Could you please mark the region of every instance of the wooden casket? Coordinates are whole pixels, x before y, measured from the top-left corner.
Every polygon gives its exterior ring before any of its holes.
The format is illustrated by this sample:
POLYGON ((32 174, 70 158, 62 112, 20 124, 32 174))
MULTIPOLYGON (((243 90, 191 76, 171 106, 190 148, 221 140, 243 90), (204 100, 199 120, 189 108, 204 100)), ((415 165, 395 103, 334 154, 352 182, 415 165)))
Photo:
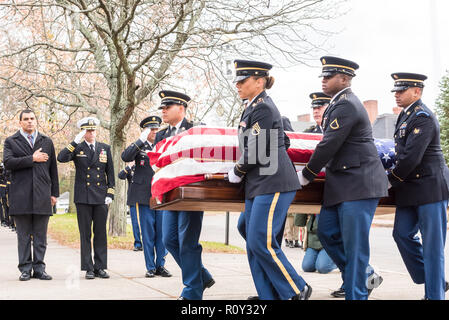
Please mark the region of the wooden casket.
MULTIPOLYGON (((150 203, 151 209, 162 210, 185 211, 199 211, 240 212, 244 211, 244 193, 241 185, 232 184, 222 178, 218 178, 190 184, 178 187, 164 194, 161 203, 157 203, 156 199, 152 198, 150 203)), ((304 186, 302 190, 298 190, 296 196, 289 209, 289 213, 301 213, 316 214, 320 211, 325 179, 317 179, 307 186, 304 186)), ((376 211, 376 215, 391 214, 395 212, 394 194, 390 190, 389 197, 382 198, 376 211)))

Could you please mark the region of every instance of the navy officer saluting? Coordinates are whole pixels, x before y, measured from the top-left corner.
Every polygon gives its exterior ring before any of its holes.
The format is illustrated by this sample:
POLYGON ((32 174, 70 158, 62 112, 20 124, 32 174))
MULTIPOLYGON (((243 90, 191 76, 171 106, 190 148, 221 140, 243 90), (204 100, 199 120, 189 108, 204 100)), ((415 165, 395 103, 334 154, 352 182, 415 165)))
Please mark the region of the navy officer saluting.
MULTIPOLYGON (((201 300, 205 289, 211 287, 215 282, 208 270, 203 266, 201 257, 202 247, 199 241, 201 231, 204 212, 194 211, 163 211, 163 243, 181 269, 184 288, 178 300, 201 300)), ((185 94, 173 91, 162 91, 158 94, 161 98, 161 103, 162 117, 164 122, 169 124, 168 127, 158 132, 154 143, 156 144, 162 140, 180 133, 193 127, 193 124, 185 118, 188 103, 191 99, 185 94)))
POLYGON ((269 76, 272 65, 262 62, 242 60, 236 60, 236 85, 240 98, 249 100, 249 104, 242 117, 239 127, 239 144, 242 156, 234 167, 229 171, 228 175, 230 183, 239 183, 244 179, 245 193, 245 210, 244 214, 246 235, 247 252, 250 268, 259 299, 266 300, 282 299, 305 300, 309 299, 313 289, 297 273, 286 257, 281 248, 281 243, 277 237, 283 230, 288 209, 296 194, 297 190, 301 187, 295 173, 294 167, 286 152, 283 125, 281 116, 276 106, 265 90, 271 88, 274 83, 274 78, 269 76))
POLYGON ((396 201, 396 211, 393 236, 406 266, 414 282, 418 284, 425 283, 425 299, 444 300, 447 287, 445 283, 444 250, 447 224, 446 213, 449 195, 449 171, 445 162, 440 144, 440 129, 438 121, 432 111, 424 105, 421 99, 425 81, 427 77, 423 75, 410 73, 395 73, 391 75, 395 82, 393 90, 396 99, 397 105, 403 109, 396 124, 395 138, 397 159, 396 166, 388 175, 390 182, 394 188, 396 201), (416 235, 419 229, 422 236, 422 244, 416 235))
POLYGON ((87 117, 78 121, 77 126, 82 130, 69 145, 58 154, 58 161, 63 163, 74 161, 76 171, 74 191, 74 200, 77 210, 77 217, 80 234, 81 250, 81 270, 86 271, 85 279, 104 278, 110 278, 106 271, 107 267, 107 236, 106 225, 108 213, 108 205, 113 201, 115 181, 113 164, 110 146, 96 141, 96 129, 100 122, 95 117, 87 117), (93 242, 94 252, 94 262, 92 262, 91 230, 93 226, 94 237, 93 242))
POLYGON ((148 157, 147 152, 153 149, 156 134, 162 121, 161 117, 155 116, 149 116, 141 121, 140 126, 143 130, 138 140, 133 143, 124 150, 121 156, 123 161, 128 162, 135 161, 134 173, 129 187, 128 204, 132 215, 139 217, 142 234, 142 238, 146 268, 146 277, 152 278, 156 275, 167 277, 171 277, 171 274, 164 268, 167 251, 162 240, 162 211, 152 210, 149 205, 151 196, 151 183, 154 173, 148 157))
POLYGON ((326 165, 326 176, 322 207, 318 227, 318 234, 324 248, 328 254, 337 265, 342 273, 347 300, 365 300, 373 288, 379 285, 380 281, 375 282, 368 289, 366 285, 369 257, 369 231, 379 199, 387 195, 388 181, 383 167, 378 155, 372 134, 372 127, 367 113, 363 105, 350 89, 353 77, 359 66, 351 61, 334 57, 322 57, 321 62, 323 66, 322 75, 322 86, 323 92, 332 98, 323 116, 323 139, 317 146, 314 153, 306 167, 297 174, 302 185, 306 185, 314 179, 326 165))

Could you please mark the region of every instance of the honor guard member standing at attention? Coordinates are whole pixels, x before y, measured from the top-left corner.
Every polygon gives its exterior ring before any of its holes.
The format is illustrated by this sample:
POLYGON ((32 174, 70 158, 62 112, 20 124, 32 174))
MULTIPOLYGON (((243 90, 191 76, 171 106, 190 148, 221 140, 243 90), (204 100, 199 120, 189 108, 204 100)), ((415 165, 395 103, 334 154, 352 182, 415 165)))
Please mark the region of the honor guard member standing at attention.
POLYGON ((265 89, 270 89, 274 82, 274 78, 269 76, 272 65, 262 62, 242 60, 236 60, 236 85, 240 98, 249 100, 248 106, 238 128, 239 132, 239 144, 242 155, 235 167, 228 172, 229 181, 234 184, 244 181, 245 191, 245 210, 244 214, 246 235, 247 253, 254 284, 257 290, 259 299, 266 300, 287 299, 298 300, 308 300, 313 290, 297 273, 287 259, 281 248, 281 242, 276 238, 283 230, 288 209, 297 191, 301 187, 296 177, 294 167, 286 152, 283 126, 281 116, 273 101, 267 94, 265 89), (266 159, 261 159, 260 153, 262 153, 266 159))
MULTIPOLYGON (((163 211, 163 241, 166 248, 172 255, 182 272, 182 277, 184 288, 178 300, 201 300, 205 289, 214 286, 215 282, 208 270, 203 266, 201 257, 202 247, 199 242, 204 212, 190 211, 163 211)), ((162 117, 164 122, 169 124, 168 127, 158 132, 154 144, 162 140, 180 133, 193 127, 193 124, 185 119, 186 110, 190 97, 182 93, 171 91, 162 91, 158 94, 161 98, 161 103, 162 117)))
POLYGON ((130 196, 130 188, 132 180, 133 174, 134 176, 135 165, 127 165, 124 169, 119 172, 118 178, 122 180, 127 180, 128 187, 127 192, 127 204, 130 209, 130 214, 131 220, 134 239, 134 246, 133 251, 143 251, 140 228, 139 218, 137 216, 135 210, 131 211, 131 207, 129 203, 130 196))
POLYGON ((374 142, 370 120, 364 106, 351 90, 352 80, 359 66, 351 61, 334 57, 321 57, 323 68, 321 76, 323 93, 333 97, 323 116, 323 139, 317 146, 309 162, 303 170, 297 173, 302 186, 309 185, 326 165, 326 176, 322 207, 318 225, 318 236, 326 251, 342 272, 346 300, 366 300, 374 287, 380 286, 381 279, 375 272, 367 277, 367 273, 372 272, 368 266, 370 252, 369 241, 369 233, 374 214, 380 198, 388 195, 388 182, 374 142))
POLYGON ((448 205, 449 191, 449 171, 445 162, 440 144, 440 126, 435 116, 427 106, 421 101, 426 76, 412 73, 395 73, 391 75, 395 82, 393 90, 397 105, 403 109, 397 120, 395 134, 396 165, 394 169, 390 171, 388 178, 395 191, 396 210, 393 235, 403 260, 413 281, 417 284, 425 284, 425 299, 436 300, 444 300, 448 288, 445 279, 444 251, 447 226, 446 210, 448 205), (422 245, 417 235, 418 230, 421 234, 422 245))
POLYGON ((8 195, 10 204, 9 214, 14 217, 17 229, 18 251, 19 263, 18 267, 21 273, 19 280, 24 281, 30 280, 33 269, 33 277, 42 280, 52 280, 51 276, 46 273, 46 265, 44 261, 47 245, 47 232, 49 219, 52 214, 52 206, 56 204, 59 193, 59 187, 57 165, 54 144, 50 138, 38 132, 36 116, 32 110, 27 109, 22 111, 19 116, 21 129, 4 141, 4 161, 5 169, 11 171, 11 182, 8 195))
POLYGON ((152 210, 149 205, 151 196, 151 183, 154 173, 151 167, 147 152, 152 150, 154 146, 155 137, 162 121, 160 117, 154 116, 150 116, 141 121, 140 126, 143 130, 138 140, 125 149, 121 156, 123 161, 128 162, 135 161, 135 168, 129 191, 128 203, 132 214, 139 218, 141 227, 146 269, 146 277, 153 277, 157 275, 164 277, 171 277, 171 274, 164 268, 167 251, 162 240, 162 227, 163 211, 152 210))
POLYGON ((108 213, 108 207, 112 202, 114 195, 115 178, 110 146, 96 141, 96 131, 100 121, 93 117, 86 117, 77 122, 77 126, 82 130, 69 145, 58 154, 58 161, 63 163, 74 161, 76 171, 74 200, 77 210, 77 217, 80 235, 81 249, 81 270, 86 271, 85 279, 104 278, 110 278, 106 270, 107 266, 107 236, 106 225, 108 213), (91 231, 93 226, 93 235, 94 261, 92 261, 91 231))
POLYGON ((317 133, 321 134, 323 133, 322 126, 322 118, 325 111, 331 99, 331 97, 330 97, 325 94, 321 92, 311 93, 310 97, 312 100, 313 117, 315 122, 317 124, 309 128, 304 131, 306 133, 317 133))

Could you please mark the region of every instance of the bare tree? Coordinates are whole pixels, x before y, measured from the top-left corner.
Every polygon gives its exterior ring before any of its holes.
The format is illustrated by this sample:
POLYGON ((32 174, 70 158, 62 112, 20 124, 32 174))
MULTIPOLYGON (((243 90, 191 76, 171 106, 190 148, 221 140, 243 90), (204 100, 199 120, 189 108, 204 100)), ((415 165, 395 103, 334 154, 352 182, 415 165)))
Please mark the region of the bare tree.
MULTIPOLYGON (((187 88, 194 101, 187 111, 194 120, 201 120, 213 110, 228 125, 234 124, 239 115, 240 102, 234 92, 225 69, 231 58, 253 58, 264 59, 279 65, 306 63, 321 46, 326 33, 316 28, 315 23, 333 18, 341 1, 323 0, 146 0, 10 0, 0 2, 0 31, 3 42, 0 60, 0 77, 2 92, 33 96, 50 104, 58 126, 69 123, 72 117, 91 114, 100 119, 102 127, 108 131, 116 170, 121 166, 120 155, 125 146, 129 122, 138 110, 145 113, 155 107, 154 94, 160 88, 174 88, 183 91, 187 88)), ((126 231, 124 182, 117 180, 116 199, 111 207, 109 231, 111 235, 123 235, 126 231)))

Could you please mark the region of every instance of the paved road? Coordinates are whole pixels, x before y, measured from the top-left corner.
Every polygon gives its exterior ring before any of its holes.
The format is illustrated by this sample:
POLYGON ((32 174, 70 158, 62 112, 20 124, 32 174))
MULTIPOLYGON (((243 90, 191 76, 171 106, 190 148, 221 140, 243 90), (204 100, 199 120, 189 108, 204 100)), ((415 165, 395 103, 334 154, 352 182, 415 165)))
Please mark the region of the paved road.
MULTIPOLYGON (((18 267, 16 234, 5 228, 0 228, 0 299, 159 299, 177 299, 182 288, 180 271, 173 259, 168 254, 166 266, 174 275, 170 278, 158 278, 148 279, 144 277, 145 271, 143 253, 126 250, 109 250, 108 261, 111 279, 84 280, 84 272, 79 271, 80 261, 79 250, 64 247, 49 239, 46 257, 47 272, 55 278, 51 281, 32 280, 25 282, 18 281, 19 274, 18 267)), ((372 292, 371 299, 390 300, 420 299, 423 295, 424 287, 413 284, 408 275, 391 236, 391 228, 373 228, 371 234, 371 264, 385 277, 382 286, 372 292)), ((243 299, 256 293, 245 254, 229 254, 203 253, 203 263, 213 275, 217 284, 206 291, 204 298, 210 300, 230 300, 243 299)), ((304 252, 299 249, 283 248, 290 261, 305 279, 313 288, 312 300, 332 299, 328 294, 341 285, 341 278, 338 270, 326 275, 305 273, 300 270, 300 265, 304 252)), ((204 217, 201 240, 224 242, 225 215, 209 214, 204 217)), ((238 214, 230 214, 230 244, 244 248, 245 244, 236 230, 238 214)), ((446 248, 446 257, 449 256, 446 248)))

